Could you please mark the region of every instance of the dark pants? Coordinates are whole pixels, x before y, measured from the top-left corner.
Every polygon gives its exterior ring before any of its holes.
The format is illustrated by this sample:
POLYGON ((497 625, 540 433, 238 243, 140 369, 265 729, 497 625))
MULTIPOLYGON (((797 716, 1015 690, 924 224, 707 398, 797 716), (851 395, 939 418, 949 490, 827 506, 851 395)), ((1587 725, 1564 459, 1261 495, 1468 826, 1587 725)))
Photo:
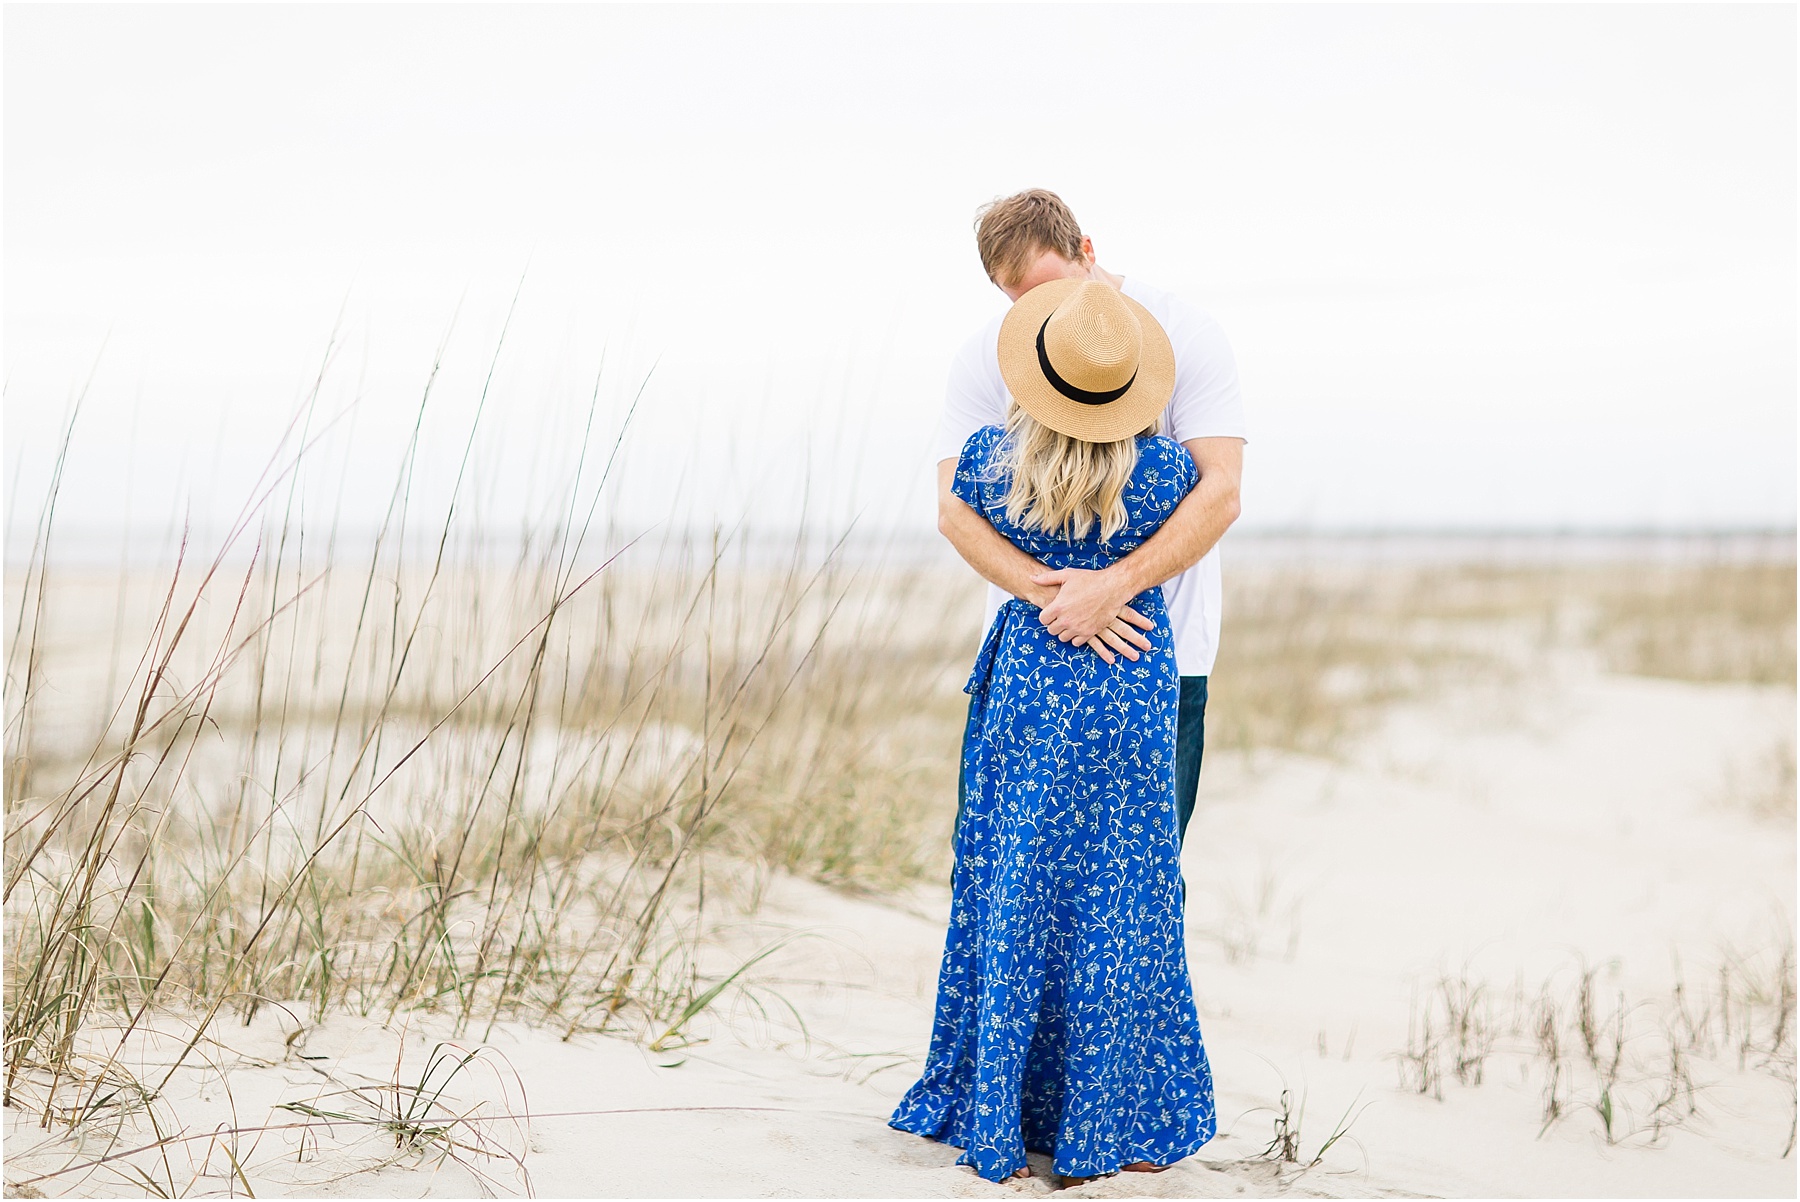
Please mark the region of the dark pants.
MULTIPOLYGON (((1194 810, 1204 745, 1204 715, 1207 698, 1207 676, 1182 676, 1180 680, 1180 689, 1176 743, 1175 803, 1178 826, 1178 843, 1184 840, 1187 826, 1194 810)), ((959 829, 966 803, 966 779, 959 767, 958 780, 958 805, 955 829, 959 829)), ((969 717, 965 724, 962 763, 966 758, 969 741, 973 733, 973 697, 969 717)))

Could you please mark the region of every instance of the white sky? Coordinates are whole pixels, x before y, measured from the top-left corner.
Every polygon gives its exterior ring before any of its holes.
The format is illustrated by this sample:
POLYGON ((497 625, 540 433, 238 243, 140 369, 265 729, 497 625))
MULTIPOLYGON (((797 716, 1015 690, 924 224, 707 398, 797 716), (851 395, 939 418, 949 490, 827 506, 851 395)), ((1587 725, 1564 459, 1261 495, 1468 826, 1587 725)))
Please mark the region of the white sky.
POLYGON ((1796 264, 1795 16, 1791 6, 1395 7, 8 7, 5 16, 6 470, 18 513, 36 509, 66 402, 99 358, 61 502, 73 525, 162 527, 184 504, 203 522, 232 510, 304 391, 343 310, 324 409, 362 399, 321 453, 330 497, 352 523, 378 521, 434 350, 457 315, 427 428, 421 492, 444 496, 508 301, 525 281, 491 393, 475 472, 483 513, 500 522, 534 515, 566 471, 604 349, 599 426, 609 434, 653 361, 618 503, 638 516, 791 517, 808 480, 811 513, 930 528, 931 469, 924 455, 951 352, 1005 300, 981 275, 969 222, 980 201, 1030 185, 1059 190, 1112 269, 1184 294, 1218 317, 1236 347, 1249 412, 1246 527, 1790 526, 1795 518, 1796 264))

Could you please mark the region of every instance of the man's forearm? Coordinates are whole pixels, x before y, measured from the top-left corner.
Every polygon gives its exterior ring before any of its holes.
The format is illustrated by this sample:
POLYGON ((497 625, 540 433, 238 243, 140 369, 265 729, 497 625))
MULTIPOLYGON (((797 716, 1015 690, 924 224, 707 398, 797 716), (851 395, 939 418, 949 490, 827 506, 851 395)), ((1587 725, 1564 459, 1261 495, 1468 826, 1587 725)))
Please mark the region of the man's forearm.
POLYGON ((1202 479, 1151 538, 1107 570, 1120 572, 1130 584, 1129 595, 1135 595, 1179 575, 1207 555, 1239 515, 1238 483, 1219 473, 1202 479))
POLYGON ((952 498, 940 504, 939 529, 966 562, 983 578, 1015 596, 1041 607, 1055 597, 1056 588, 1035 584, 1031 578, 1045 567, 996 531, 991 524, 962 501, 952 498))

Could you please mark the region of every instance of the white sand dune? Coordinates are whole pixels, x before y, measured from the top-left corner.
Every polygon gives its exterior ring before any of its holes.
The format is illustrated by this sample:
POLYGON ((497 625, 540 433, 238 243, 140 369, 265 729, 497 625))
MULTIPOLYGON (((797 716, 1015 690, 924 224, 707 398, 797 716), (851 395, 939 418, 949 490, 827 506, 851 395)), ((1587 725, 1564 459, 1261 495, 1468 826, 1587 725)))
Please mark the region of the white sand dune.
MULTIPOLYGON (((1724 1054, 1691 1063, 1696 1112, 1654 1141, 1641 1133, 1612 1144, 1577 1082, 1568 1113, 1543 1134, 1544 1065, 1529 1054, 1530 1032, 1499 1032, 1478 1085, 1445 1079, 1442 1099, 1400 1086, 1411 1017, 1441 975, 1490 985, 1495 1023, 1545 985, 1572 988, 1582 963, 1600 967, 1597 993, 1641 1002, 1634 1024, 1668 1000, 1679 969, 1696 991, 1710 986, 1722 957, 1762 955, 1791 939, 1795 902, 1794 827, 1752 815, 1730 798, 1795 723, 1791 689, 1687 684, 1604 676, 1577 658, 1501 687, 1474 687, 1396 710, 1340 762, 1285 755, 1211 755, 1185 853, 1192 969, 1219 1091, 1220 1138, 1164 1175, 1122 1175, 1073 1190, 1076 1196, 1794 1196, 1795 1158, 1783 1155, 1795 1113, 1791 1073, 1724 1054), (1261 1159, 1284 1086, 1299 1107, 1299 1165, 1261 1159), (1337 1121, 1354 1105, 1349 1135, 1306 1169, 1337 1121)), ((467 1129, 481 1146, 512 1149, 524 1165, 464 1152, 459 1163, 412 1157, 372 1170, 394 1141, 353 1127, 298 1141, 290 1131, 239 1137, 234 1152, 258 1195, 400 1196, 530 1190, 547 1197, 989 1196, 1048 1193, 1048 1161, 1033 1155, 1034 1179, 994 1186, 955 1166, 956 1150, 886 1128, 885 1116, 918 1069, 928 1036, 948 890, 924 887, 903 898, 858 898, 784 878, 731 940, 738 954, 801 932, 691 1027, 697 1043, 659 1054, 635 1042, 504 1024, 464 1036, 493 1050, 445 1091, 457 1109, 491 1116, 467 1129)), ((279 1101, 334 1108, 333 1089, 362 1080, 415 1079, 447 1024, 334 1018, 287 1045, 295 1020, 266 1008, 250 1027, 219 1026, 215 1072, 184 1074, 166 1098, 189 1132, 301 1120, 279 1101)), ((234 1169, 218 1149, 200 1139, 181 1146, 171 1175, 201 1192, 233 1189, 234 1169)), ((60 1167, 29 1116, 7 1112, 8 1181, 60 1167)), ((40 1181, 43 1192, 139 1193, 97 1174, 40 1181)), ((1619 1090, 1647 1100, 1658 1088, 1649 1069, 1619 1090)))

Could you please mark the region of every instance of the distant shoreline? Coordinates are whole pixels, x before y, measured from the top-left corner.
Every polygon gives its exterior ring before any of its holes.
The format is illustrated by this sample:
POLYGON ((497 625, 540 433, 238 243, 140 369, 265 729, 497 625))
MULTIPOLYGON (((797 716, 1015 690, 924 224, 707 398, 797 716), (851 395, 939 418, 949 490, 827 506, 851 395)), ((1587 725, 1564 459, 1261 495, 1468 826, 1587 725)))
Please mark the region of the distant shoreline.
MULTIPOLYGON (((1707 563, 1782 563, 1796 560, 1796 531, 1792 528, 1699 530, 1233 530, 1221 549, 1228 561, 1243 564, 1353 563, 1484 563, 1521 565, 1596 562, 1707 563)), ((833 553, 846 564, 918 567, 957 563, 953 552, 934 531, 865 529, 848 533, 836 526, 812 530, 720 531, 729 546, 725 558, 733 567, 792 562, 797 550, 804 562, 820 562, 833 553)), ((179 535, 165 527, 154 530, 78 529, 55 531, 51 563, 64 568, 117 570, 122 563, 134 571, 172 565, 179 535)), ((622 567, 677 562, 711 554, 713 531, 647 528, 593 532, 580 558, 595 565, 636 538, 620 559, 622 567)), ((476 536, 463 532, 451 541, 455 557, 506 565, 528 548, 516 529, 476 536)), ((337 561, 370 553, 375 530, 339 530, 331 555, 337 561)), ((16 531, 6 545, 5 570, 9 576, 24 569, 33 547, 27 531, 16 531)), ((189 562, 210 561, 223 532, 194 530, 189 536, 189 562)), ((408 531, 409 550, 427 558, 436 552, 438 530, 421 527, 408 531)), ((308 555, 323 553, 331 531, 307 531, 308 555)), ((251 531, 228 559, 241 562, 256 545, 251 531)), ((553 531, 535 527, 530 534, 540 553, 553 531)))

